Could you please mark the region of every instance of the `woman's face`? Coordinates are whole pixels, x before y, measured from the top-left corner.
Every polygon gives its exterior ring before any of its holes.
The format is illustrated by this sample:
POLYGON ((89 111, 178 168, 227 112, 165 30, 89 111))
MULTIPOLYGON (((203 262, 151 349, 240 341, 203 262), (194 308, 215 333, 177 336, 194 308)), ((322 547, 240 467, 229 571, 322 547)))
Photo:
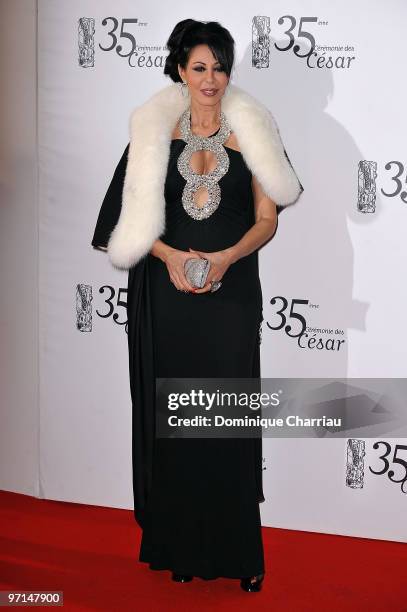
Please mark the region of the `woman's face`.
POLYGON ((185 70, 178 65, 179 73, 183 80, 187 82, 190 94, 192 99, 201 104, 214 105, 219 102, 229 82, 229 78, 221 65, 213 55, 211 49, 206 45, 197 45, 191 50, 188 62, 185 70), (206 90, 213 90, 211 92, 206 90))

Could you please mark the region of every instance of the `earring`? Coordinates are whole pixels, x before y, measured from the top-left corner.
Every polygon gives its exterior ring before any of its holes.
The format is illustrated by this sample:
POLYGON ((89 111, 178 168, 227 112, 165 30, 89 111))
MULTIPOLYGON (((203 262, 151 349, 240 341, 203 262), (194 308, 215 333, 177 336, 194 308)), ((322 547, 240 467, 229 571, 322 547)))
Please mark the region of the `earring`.
POLYGON ((189 94, 189 90, 186 82, 183 81, 180 86, 181 92, 184 97, 187 97, 189 94))

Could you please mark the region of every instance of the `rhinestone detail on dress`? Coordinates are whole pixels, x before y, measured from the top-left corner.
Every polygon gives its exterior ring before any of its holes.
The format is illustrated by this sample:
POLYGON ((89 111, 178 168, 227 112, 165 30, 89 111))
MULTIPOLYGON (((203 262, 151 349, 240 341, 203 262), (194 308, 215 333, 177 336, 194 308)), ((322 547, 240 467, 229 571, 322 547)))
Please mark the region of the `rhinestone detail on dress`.
POLYGON ((229 158, 223 144, 232 132, 223 112, 221 112, 221 123, 219 131, 213 136, 208 137, 192 134, 190 124, 190 109, 188 108, 182 113, 180 121, 180 130, 182 138, 187 144, 178 158, 177 166, 180 173, 186 181, 182 195, 182 201, 184 209, 193 219, 198 220, 206 219, 218 208, 221 198, 221 192, 218 182, 226 173, 229 168, 229 158), (190 162, 193 153, 202 150, 210 150, 216 155, 217 164, 214 170, 206 174, 198 174, 192 169, 190 162), (196 206, 194 200, 194 194, 201 187, 207 188, 208 198, 203 206, 196 206))

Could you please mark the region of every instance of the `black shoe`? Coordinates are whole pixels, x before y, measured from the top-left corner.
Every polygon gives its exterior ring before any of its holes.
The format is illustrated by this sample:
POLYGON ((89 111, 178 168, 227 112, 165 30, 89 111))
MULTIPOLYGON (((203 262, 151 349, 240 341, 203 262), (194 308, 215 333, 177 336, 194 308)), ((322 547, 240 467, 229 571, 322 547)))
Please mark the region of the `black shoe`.
POLYGON ((179 574, 173 572, 172 575, 172 580, 176 582, 180 582, 183 583, 192 581, 193 577, 194 576, 189 575, 179 574))
POLYGON ((264 578, 264 574, 261 574, 261 575, 253 577, 243 578, 241 580, 241 588, 247 592, 257 592, 261 591, 262 585, 264 578))

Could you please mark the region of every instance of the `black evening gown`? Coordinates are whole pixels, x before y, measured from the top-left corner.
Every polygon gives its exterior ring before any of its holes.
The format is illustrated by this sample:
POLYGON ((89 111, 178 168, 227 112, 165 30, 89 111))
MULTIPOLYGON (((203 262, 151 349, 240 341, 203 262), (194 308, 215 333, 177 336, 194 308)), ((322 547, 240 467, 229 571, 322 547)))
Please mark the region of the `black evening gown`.
MULTIPOLYGON (((253 576, 264 571, 259 502, 261 497, 261 458, 259 454, 259 440, 236 438, 159 439, 155 441, 151 495, 147 501, 139 560, 148 562, 153 569, 167 569, 204 578, 253 576)), ((195 295, 177 290, 170 280, 165 264, 158 258, 148 254, 148 271, 151 301, 155 373, 156 377, 259 377, 259 329, 262 318, 262 298, 256 251, 232 265, 224 275, 222 287, 216 292, 195 295)), ((230 160, 229 171, 220 179, 221 201, 217 210, 205 220, 195 220, 184 211, 181 198, 185 182, 177 168, 177 160, 186 143, 178 138, 172 141, 165 188, 166 212, 166 230, 161 240, 173 247, 186 251, 190 248, 209 252, 221 250, 235 244, 254 223, 254 214, 250 172, 240 152, 225 147, 230 160)))
MULTIPOLYGON (((230 266, 223 278, 221 288, 213 293, 195 294, 178 291, 170 280, 166 266, 161 260, 149 254, 128 272, 128 328, 130 384, 133 403, 133 457, 135 516, 143 530, 138 560, 149 563, 151 569, 166 569, 207 579, 219 577, 237 578, 257 575, 265 571, 259 503, 264 500, 262 485, 262 438, 153 438, 150 433, 154 425, 154 377, 195 378, 260 377, 260 330, 262 319, 262 295, 258 267, 258 255, 257 250, 230 266)), ((208 252, 224 249, 236 243, 255 222, 251 181, 252 175, 240 151, 225 147, 230 160, 229 171, 220 179, 221 201, 217 210, 205 220, 195 220, 184 211, 181 198, 185 180, 177 170, 177 160, 186 143, 180 139, 172 140, 165 185, 166 229, 161 239, 170 246, 186 251, 190 248, 208 252)), ((119 195, 124 177, 128 146, 117 168, 100 214, 93 242, 94 246, 107 243, 107 232, 116 222, 120 212, 110 204, 119 195)))

